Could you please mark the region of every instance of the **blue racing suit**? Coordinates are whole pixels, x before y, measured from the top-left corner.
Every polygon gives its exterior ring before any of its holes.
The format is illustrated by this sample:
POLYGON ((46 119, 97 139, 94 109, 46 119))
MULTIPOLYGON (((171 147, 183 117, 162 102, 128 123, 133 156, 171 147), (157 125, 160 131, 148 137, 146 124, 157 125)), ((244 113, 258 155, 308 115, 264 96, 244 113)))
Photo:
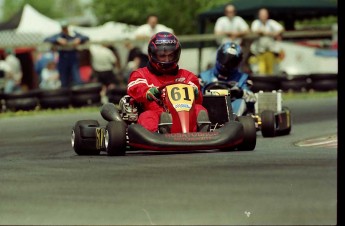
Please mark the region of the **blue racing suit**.
MULTIPOLYGON (((58 50, 59 56, 58 65, 57 65, 60 76, 62 87, 69 87, 73 85, 81 84, 82 82, 79 71, 79 67, 78 50, 74 48, 70 49, 64 49, 58 50)), ((52 36, 45 39, 44 41, 59 45, 57 41, 59 38, 63 38, 70 42, 74 41, 77 37, 81 40, 81 44, 89 40, 89 37, 79 34, 81 33, 74 32, 73 36, 62 32, 52 36)))
POLYGON ((204 89, 206 85, 210 83, 219 81, 228 82, 236 82, 238 87, 244 91, 244 94, 243 98, 235 99, 237 100, 232 101, 232 107, 235 114, 239 116, 243 115, 244 113, 248 111, 248 110, 253 111, 255 102, 255 96, 249 88, 247 84, 248 76, 249 78, 248 74, 241 72, 237 69, 232 71, 228 74, 230 75, 223 76, 219 73, 216 67, 207 70, 200 73, 199 76, 203 94, 205 91, 204 89), (250 97, 247 96, 249 95, 250 97))

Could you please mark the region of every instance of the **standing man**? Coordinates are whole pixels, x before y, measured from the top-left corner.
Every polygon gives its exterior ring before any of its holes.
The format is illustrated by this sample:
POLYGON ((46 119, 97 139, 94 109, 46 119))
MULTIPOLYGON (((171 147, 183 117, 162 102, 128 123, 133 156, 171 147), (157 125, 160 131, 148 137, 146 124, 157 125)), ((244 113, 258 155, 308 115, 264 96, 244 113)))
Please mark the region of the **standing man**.
POLYGON ((275 20, 269 18, 269 11, 265 8, 261 8, 258 13, 258 18, 252 22, 251 27, 252 32, 258 35, 258 39, 253 42, 250 48, 252 53, 257 56, 259 74, 269 75, 273 75, 276 59, 276 54, 278 54, 278 51, 275 45, 276 40, 281 40, 283 36, 281 36, 285 29, 282 25, 275 20))
POLYGON ((217 19, 214 29, 214 34, 219 35, 226 35, 226 37, 220 40, 218 40, 218 44, 220 44, 231 41, 239 45, 241 45, 243 36, 247 35, 250 31, 249 26, 246 22, 242 17, 236 15, 236 10, 235 6, 231 4, 227 4, 224 8, 224 13, 225 15, 217 19))
POLYGON ((63 22, 61 25, 62 32, 47 38, 43 41, 48 42, 59 47, 58 50, 59 55, 58 66, 58 70, 60 75, 61 83, 63 88, 72 86, 73 85, 81 84, 82 82, 79 71, 79 65, 78 52, 77 47, 82 44, 88 41, 90 38, 79 33, 70 31, 70 29, 67 23, 63 22))
POLYGON ((145 41, 143 43, 142 51, 144 54, 148 54, 147 49, 147 40, 148 40, 154 35, 159 32, 164 32, 162 31, 173 33, 173 29, 170 28, 162 24, 159 24, 158 17, 158 16, 154 14, 151 14, 147 16, 146 24, 139 26, 135 32, 135 37, 137 40, 141 40, 145 41))
POLYGON ((103 45, 94 44, 90 46, 91 59, 92 73, 92 77, 98 82, 103 84, 102 89, 100 94, 102 103, 107 103, 108 101, 106 94, 109 89, 115 88, 115 86, 119 84, 119 78, 116 78, 115 69, 117 65, 118 60, 115 55, 113 51, 107 46, 103 45))

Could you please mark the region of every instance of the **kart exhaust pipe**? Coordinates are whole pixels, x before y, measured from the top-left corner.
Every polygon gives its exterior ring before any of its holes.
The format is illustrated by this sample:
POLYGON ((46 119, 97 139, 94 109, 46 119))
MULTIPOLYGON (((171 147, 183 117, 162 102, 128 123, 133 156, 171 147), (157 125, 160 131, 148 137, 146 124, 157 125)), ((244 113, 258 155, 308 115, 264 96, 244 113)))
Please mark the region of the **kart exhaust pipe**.
POLYGON ((115 105, 111 103, 107 103, 103 105, 100 112, 103 118, 107 121, 123 121, 115 105))

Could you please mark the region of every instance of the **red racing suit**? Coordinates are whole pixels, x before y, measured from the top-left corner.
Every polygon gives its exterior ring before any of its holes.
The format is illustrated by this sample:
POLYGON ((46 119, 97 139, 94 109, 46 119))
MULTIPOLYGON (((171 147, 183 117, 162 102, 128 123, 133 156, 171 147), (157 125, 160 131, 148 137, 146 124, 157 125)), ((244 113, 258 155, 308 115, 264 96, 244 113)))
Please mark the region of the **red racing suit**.
MULTIPOLYGON (((189 71, 184 69, 179 69, 176 75, 171 75, 167 74, 163 75, 156 75, 151 72, 147 67, 143 67, 136 70, 131 73, 128 83, 127 89, 127 93, 137 102, 143 104, 143 110, 145 111, 140 114, 138 119, 138 123, 148 130, 154 132, 158 130, 160 115, 164 110, 162 106, 158 105, 155 101, 148 101, 146 97, 147 90, 152 87, 158 87, 164 84, 175 81, 179 82, 183 82, 197 87, 199 91, 199 95, 195 102, 195 121, 199 112, 203 110, 207 111, 202 105, 203 98, 200 86, 199 81, 196 75, 189 71)), ((197 127, 195 122, 195 127, 192 131, 197 131, 197 127)))

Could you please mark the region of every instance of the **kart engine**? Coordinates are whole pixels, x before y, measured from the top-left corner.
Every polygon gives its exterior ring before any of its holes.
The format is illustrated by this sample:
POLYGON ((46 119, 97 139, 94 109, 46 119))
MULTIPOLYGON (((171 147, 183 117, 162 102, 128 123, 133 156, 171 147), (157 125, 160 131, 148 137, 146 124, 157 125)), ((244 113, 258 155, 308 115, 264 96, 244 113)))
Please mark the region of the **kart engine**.
POLYGON ((123 120, 129 123, 136 122, 138 119, 138 109, 134 102, 133 98, 128 95, 126 95, 120 99, 119 104, 119 112, 123 120))

